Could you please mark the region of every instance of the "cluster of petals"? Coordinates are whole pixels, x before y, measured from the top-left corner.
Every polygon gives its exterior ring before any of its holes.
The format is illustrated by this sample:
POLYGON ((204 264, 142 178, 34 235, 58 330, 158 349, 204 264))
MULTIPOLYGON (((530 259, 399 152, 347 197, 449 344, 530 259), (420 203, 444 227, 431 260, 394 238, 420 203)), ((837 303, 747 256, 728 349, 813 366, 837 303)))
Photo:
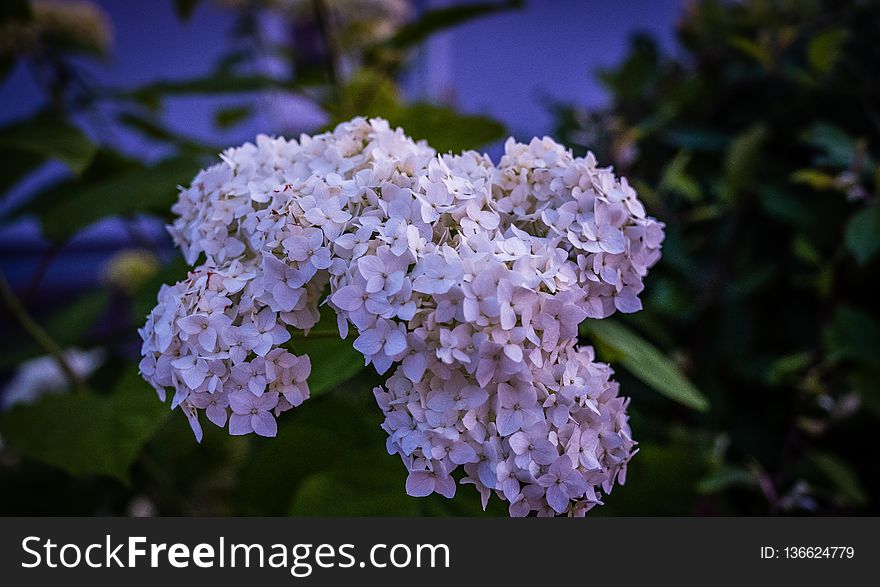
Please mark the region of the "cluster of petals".
POLYGON ((200 436, 200 414, 233 434, 275 435, 275 417, 308 398, 309 358, 298 354, 291 331, 307 332, 318 322, 321 303, 335 310, 339 331, 388 382, 373 391, 383 415, 389 453, 399 455, 408 470, 406 489, 411 496, 454 495, 457 482, 475 485, 485 504, 492 493, 508 501, 511 515, 583 515, 625 477, 626 465, 634 450, 623 399, 607 365, 596 362, 591 347, 578 345, 578 325, 584 320, 639 310, 644 276, 660 255, 664 226, 649 216, 627 181, 598 166, 592 154, 579 158, 547 137, 522 144, 509 139, 499 164, 474 151, 441 155, 380 119, 355 118, 327 133, 293 140, 265 137, 222 153, 222 162, 201 172, 179 198, 170 232, 193 269, 185 281, 163 288, 143 330, 142 373, 162 395, 168 388, 200 436))

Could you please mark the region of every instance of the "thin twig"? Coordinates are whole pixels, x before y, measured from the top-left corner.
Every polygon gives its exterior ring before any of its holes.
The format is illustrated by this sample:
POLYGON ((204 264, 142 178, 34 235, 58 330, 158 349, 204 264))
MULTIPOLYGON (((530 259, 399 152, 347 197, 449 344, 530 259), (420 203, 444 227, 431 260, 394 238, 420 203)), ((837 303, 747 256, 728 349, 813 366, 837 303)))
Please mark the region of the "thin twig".
POLYGON ((49 355, 53 357, 62 371, 75 389, 79 391, 85 391, 86 387, 85 382, 73 369, 64 356, 64 351, 44 329, 30 316, 25 308, 10 286, 5 276, 0 271, 0 296, 13 316, 30 337, 49 355))
POLYGON ((39 259, 38 264, 28 283, 23 292, 22 297, 28 299, 36 295, 50 266, 61 249, 63 245, 59 242, 53 242, 44 252, 39 259))

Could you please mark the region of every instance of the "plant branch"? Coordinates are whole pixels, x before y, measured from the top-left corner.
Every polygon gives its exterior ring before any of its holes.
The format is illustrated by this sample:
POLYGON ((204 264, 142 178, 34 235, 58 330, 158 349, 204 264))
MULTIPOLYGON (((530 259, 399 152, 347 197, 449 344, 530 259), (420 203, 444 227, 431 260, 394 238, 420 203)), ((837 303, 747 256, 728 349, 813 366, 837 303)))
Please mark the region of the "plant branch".
POLYGON ((25 308, 13 291, 5 276, 0 272, 0 295, 12 315, 29 336, 49 355, 53 357, 62 371, 75 389, 83 392, 86 388, 83 378, 76 373, 64 356, 64 351, 44 329, 30 316, 25 308))

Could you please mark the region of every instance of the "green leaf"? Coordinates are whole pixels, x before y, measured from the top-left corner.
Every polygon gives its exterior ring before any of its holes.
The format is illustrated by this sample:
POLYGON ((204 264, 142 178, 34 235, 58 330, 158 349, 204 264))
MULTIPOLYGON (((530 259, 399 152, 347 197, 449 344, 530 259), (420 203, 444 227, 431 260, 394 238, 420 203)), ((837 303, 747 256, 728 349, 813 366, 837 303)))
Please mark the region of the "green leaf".
POLYGON ((761 158, 761 152, 768 132, 763 127, 757 126, 737 136, 732 142, 727 152, 724 164, 725 180, 723 189, 725 197, 734 197, 737 193, 752 188, 757 180, 757 174, 761 158))
POLYGON ((666 166, 663 171, 660 184, 661 189, 677 193, 688 201, 695 202, 701 200, 702 194, 699 184, 692 176, 687 173, 686 168, 691 159, 691 154, 686 151, 680 151, 666 166))
POLYGON ((184 22, 190 20, 194 12, 200 1, 201 0, 174 0, 174 4, 175 10, 180 20, 184 22))
POLYGON ((497 13, 519 8, 524 4, 521 0, 510 0, 503 2, 468 3, 425 11, 417 20, 402 27, 388 40, 384 44, 389 47, 399 49, 411 47, 420 43, 435 33, 442 31, 477 18, 497 13))
POLYGON ((843 495, 846 499, 856 505, 865 505, 868 501, 868 497, 861 485, 855 472, 846 464, 837 458, 827 454, 813 454, 812 460, 823 474, 830 480, 843 495))
POLYGON ((167 143, 194 152, 215 153, 220 150, 204 144, 194 139, 184 136, 165 127, 157 117, 144 116, 130 112, 123 112, 117 118, 119 122, 129 128, 138 132, 148 139, 167 143))
POLYGON ((687 150, 702 151, 721 151, 726 147, 730 140, 726 134, 713 130, 701 128, 676 128, 670 129, 663 133, 662 138, 667 144, 687 150))
POLYGON ((45 114, 41 114, 28 120, 10 125, 0 129, 0 149, 17 151, 37 156, 46 159, 55 159, 67 165, 74 174, 80 174, 86 169, 97 151, 97 147, 76 127, 60 118, 45 114))
POLYGON ((306 353, 310 358, 312 369, 308 382, 311 396, 315 396, 331 390, 340 384, 349 379, 364 369, 364 357, 354 349, 351 341, 331 338, 304 338, 296 339, 292 346, 298 354, 306 353))
MULTIPOLYGON (((837 169, 848 169, 853 161, 858 146, 857 141, 845 131, 836 125, 825 122, 818 122, 802 134, 800 138, 823 154, 814 158, 814 165, 831 167, 837 169)), ((865 157, 864 164, 869 167, 872 165, 869 158, 865 157)))
POLYGON ((308 381, 311 396, 313 397, 334 389, 340 384, 351 378, 365 368, 363 356, 353 348, 352 340, 344 340, 339 337, 335 314, 328 306, 322 306, 322 319, 312 330, 320 336, 307 336, 297 335, 285 345, 291 348, 297 354, 307 354, 310 358, 312 369, 308 381))
POLYGON ((31 19, 32 14, 29 0, 3 0, 0 4, 0 23, 10 20, 26 21, 31 19))
POLYGON ((616 321, 606 320, 588 320, 581 326, 583 334, 597 343, 598 348, 612 352, 615 361, 619 363, 636 377, 655 390, 673 400, 691 408, 701 411, 708 410, 708 401, 685 377, 674 363, 651 344, 629 328, 616 321))
MULTIPOLYGON (((83 346, 83 339, 91 326, 95 323, 107 306, 109 299, 108 293, 102 290, 85 295, 67 303, 64 307, 53 314, 41 324, 49 335, 62 347, 83 346)), ((12 346, 4 345, 0 355, 0 368, 9 368, 25 360, 45 354, 44 350, 28 338, 17 338, 10 342, 12 346)))
POLYGON ((811 66, 820 73, 828 73, 840 59, 843 47, 848 36, 847 30, 843 28, 832 28, 822 32, 813 38, 810 42, 807 49, 807 54, 808 60, 811 66))
POLYGON ((440 153, 453 152, 478 148, 504 137, 507 131, 502 124, 486 116, 460 114, 451 108, 423 103, 416 103, 399 109, 388 115, 389 122, 393 125, 401 126, 406 132, 416 140, 425 139, 440 153))
POLYGON ((253 110, 249 107, 245 106, 238 106, 236 107, 224 108, 216 110, 214 117, 215 125, 222 129, 230 128, 242 122, 248 118, 253 114, 253 110))
POLYGON ((700 451, 701 447, 693 441, 674 441, 667 446, 644 442, 628 467, 626 484, 614 488, 612 492, 603 498, 604 506, 593 510, 590 515, 660 516, 685 516, 694 514, 694 506, 699 501, 698 484, 707 474, 707 463, 700 451))
POLYGON ((657 78, 660 61, 660 53, 656 43, 649 35, 637 34, 632 40, 629 54, 625 62, 614 70, 599 70, 598 77, 604 86, 613 92, 616 100, 620 102, 625 102, 637 100, 644 98, 657 78))
POLYGON ((289 515, 298 516, 413 516, 419 513, 418 499, 407 496, 405 489, 406 470, 399 457, 384 455, 380 459, 374 450, 351 453, 342 461, 325 471, 311 476, 302 483, 290 502, 289 515))
POLYGON ((738 487, 753 487, 757 485, 757 480, 754 473, 744 468, 725 466, 700 480, 697 486, 698 491, 702 494, 711 494, 718 493, 731 488, 738 487))
POLYGON ((239 503, 246 515, 286 515, 293 496, 302 483, 311 476, 326 471, 339 462, 351 462, 352 451, 371 450, 375 456, 370 460, 390 459, 385 450, 385 435, 376 424, 382 419, 370 392, 372 380, 356 380, 337 393, 330 393, 307 400, 306 404, 286 414, 279 421, 278 437, 270 439, 253 438, 252 449, 241 471, 237 490, 239 503))
POLYGON ((83 185, 97 183, 124 173, 146 168, 141 162, 130 158, 112 149, 100 148, 96 153, 88 167, 79 177, 61 181, 53 185, 44 191, 38 193, 11 211, 10 217, 15 218, 30 214, 38 216, 44 214, 49 209, 66 200, 71 192, 77 190, 83 185))
POLYGON ((871 314, 853 306, 844 305, 837 308, 830 323, 824 330, 823 338, 828 360, 834 362, 844 360, 852 360, 868 364, 880 364, 880 325, 871 314))
POLYGON ((44 161, 43 157, 30 152, 24 152, 13 149, 5 148, 0 148, 0 159, 3 163, 0 167, 0 195, 5 194, 31 173, 39 167, 44 161))
POLYGON ((219 73, 198 78, 179 80, 163 80, 123 93, 120 97, 126 97, 149 104, 155 104, 162 96, 191 95, 205 95, 245 93, 263 90, 293 88, 295 84, 260 75, 239 75, 227 73, 219 73))
POLYGON ((135 369, 131 369, 120 380, 115 390, 107 396, 91 392, 46 396, 36 404, 15 407, 0 418, 0 430, 6 442, 27 456, 61 468, 75 475, 99 474, 111 476, 127 483, 130 467, 145 444, 162 425, 170 412, 165 404, 157 399, 155 391, 140 378, 135 369))
POLYGON ((845 229, 845 243, 847 248, 861 265, 866 265, 880 250, 880 202, 873 202, 852 216, 845 229))
POLYGON ((829 190, 835 189, 837 182, 834 176, 818 170, 812 169, 802 169, 795 172, 790 176, 793 183, 806 184, 818 191, 829 190))
POLYGON ((171 205, 176 201, 178 191, 177 186, 189 184, 202 163, 198 159, 190 156, 181 156, 167 159, 152 167, 132 171, 92 184, 86 184, 70 190, 67 197, 41 213, 44 233, 49 239, 60 240, 70 237, 82 228, 106 216, 134 214, 140 212, 151 212, 167 216, 171 205))

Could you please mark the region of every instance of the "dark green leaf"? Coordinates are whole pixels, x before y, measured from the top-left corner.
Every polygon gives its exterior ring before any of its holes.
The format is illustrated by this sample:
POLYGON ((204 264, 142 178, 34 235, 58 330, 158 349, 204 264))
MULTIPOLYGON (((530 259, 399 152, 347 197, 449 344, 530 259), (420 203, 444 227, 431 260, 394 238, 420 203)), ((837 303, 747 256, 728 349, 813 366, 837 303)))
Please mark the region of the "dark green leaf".
POLYGON ((504 137, 506 130, 502 124, 488 117, 476 115, 462 115, 450 108, 423 103, 418 103, 403 107, 387 116, 392 125, 400 126, 415 139, 425 139, 440 153, 478 148, 504 137))
POLYGON ((346 340, 327 338, 311 338, 305 337, 294 342, 293 347, 297 352, 306 354, 310 357, 312 368, 308 381, 311 396, 315 396, 330 390, 354 376, 364 368, 363 356, 354 349, 350 340, 346 340))
MULTIPOLYGON (((42 325, 48 334, 62 347, 83 346, 83 340, 88 331, 95 323, 107 306, 109 296, 106 291, 98 291, 83 296, 68 303, 62 308, 45 320, 42 325)), ((12 345, 4 345, 3 350, 0 354, 0 367, 6 368, 28 359, 44 354, 44 350, 27 338, 16 339, 12 345)))
POLYGON ((754 186, 757 180, 762 148, 766 139, 767 133, 763 127, 755 127, 735 137, 727 151, 724 166, 725 176, 724 191, 726 196, 732 197, 741 191, 749 189, 754 186))
POLYGON ((726 147, 730 140, 728 136, 720 132, 708 129, 684 128, 676 128, 665 131, 662 137, 665 142, 673 146, 691 151, 718 151, 722 150, 726 147))
POLYGON ((616 321, 615 320, 587 320, 582 326, 582 330, 589 340, 595 342, 600 350, 610 351, 613 355, 612 363, 618 362, 636 377, 652 388, 671 399, 696 410, 705 411, 708 407, 708 401, 684 376, 673 362, 647 341, 627 327, 616 321))
POLYGON ((196 140, 184 136, 165 127, 159 119, 149 116, 144 116, 129 112, 123 112, 118 117, 119 122, 145 136, 146 138, 175 145, 185 150, 195 152, 216 153, 219 149, 206 145, 196 140))
POLYGON ((152 167, 133 171, 90 185, 83 185, 70 191, 67 198, 41 213, 44 233, 49 239, 58 240, 69 237, 90 224, 106 216, 151 212, 166 215, 177 196, 177 186, 189 183, 201 165, 200 160, 187 156, 182 156, 165 160, 152 167))
POLYGON ((603 69, 599 71, 598 77, 605 87, 613 92, 616 99, 622 102, 640 99, 649 93, 649 86, 656 80, 660 58, 659 50, 655 41, 649 36, 642 34, 638 34, 633 38, 630 54, 624 63, 618 68, 614 70, 603 69))
POLYGON ((0 159, 3 163, 0 167, 0 195, 6 194, 8 190, 12 189, 21 181, 40 166, 44 159, 35 153, 18 151, 14 149, 0 148, 0 159))
POLYGON ((406 470, 399 457, 385 454, 380 458, 372 451, 351 454, 326 471, 311 476, 302 483, 291 501, 289 515, 298 516, 412 516, 418 514, 419 508, 418 499, 407 496, 404 489, 406 470))
POLYGON ((860 264, 867 264, 880 250, 880 202, 873 202, 852 216, 846 227, 845 242, 848 249, 860 264))
POLYGON ((589 515, 665 516, 680 516, 693 515, 694 504, 699 497, 698 490, 699 481, 706 475, 707 464, 692 442, 676 442, 668 446, 643 443, 639 451, 628 466, 626 484, 614 488, 610 494, 603 497, 604 507, 592 510, 589 515))
POLYGON ((29 214, 40 215, 49 209, 68 198, 70 193, 78 189, 83 185, 96 183, 135 170, 144 169, 144 165, 140 162, 111 149, 99 148, 88 167, 80 177, 62 181, 54 185, 30 198, 11 212, 10 216, 16 218, 29 214))
POLYGON ((13 150, 60 161, 69 167, 73 173, 78 174, 85 170, 97 151, 97 147, 76 127, 64 120, 53 116, 42 114, 28 120, 10 125, 0 129, 0 149, 13 150))
POLYGON ((841 128, 833 124, 825 122, 818 122, 803 133, 802 138, 810 145, 822 152, 820 156, 814 157, 814 164, 821 166, 826 166, 838 169, 848 169, 851 164, 856 153, 857 141, 841 128))
POLYGON ((843 47, 848 35, 846 29, 836 27, 824 31, 813 38, 810 42, 807 49, 808 61, 813 68, 821 73, 828 73, 840 59, 843 47))
POLYGON ((154 391, 131 369, 120 381, 116 389, 109 396, 90 392, 47 396, 34 405, 15 407, 0 418, 0 429, 5 441, 29 457, 57 466, 77 475, 98 474, 111 476, 127 483, 129 468, 145 444, 164 422, 170 412, 167 406, 158 400, 154 391))
POLYGON ((847 500, 856 505, 863 505, 867 503, 868 498, 856 475, 850 467, 836 457, 826 454, 814 454, 812 460, 824 475, 831 481, 847 500))
POLYGON ((513 9, 520 8, 524 3, 520 0, 510 0, 502 2, 469 3, 425 11, 419 19, 400 28, 385 44, 390 47, 398 49, 411 47, 420 43, 433 34, 464 23, 477 18, 513 9))
POLYGON ((245 76, 223 73, 199 78, 179 80, 165 80, 157 82, 123 93, 121 97, 127 97, 150 104, 154 103, 163 96, 188 95, 206 95, 243 93, 264 90, 289 88, 293 87, 290 83, 259 75, 245 76))
POLYGON ((219 109, 215 112, 214 121, 217 126, 222 129, 226 129, 234 126, 242 122, 248 118, 253 114, 253 110, 249 107, 245 106, 239 106, 227 108, 219 109))
POLYGON ((721 492, 734 487, 752 487, 757 485, 757 480, 753 472, 746 469, 735 467, 726 466, 705 477, 700 481, 697 487, 698 491, 703 494, 712 494, 721 492))
POLYGON ((312 369, 308 382, 311 396, 316 396, 331 390, 360 372, 365 367, 363 356, 353 348, 352 340, 344 340, 339 337, 335 314, 328 306, 322 306, 322 318, 312 331, 318 335, 308 336, 296 335, 287 345, 297 354, 307 354, 310 358, 312 369))
POLYGON ((853 360, 869 364, 880 364, 880 325, 872 315, 856 307, 844 305, 836 309, 831 323, 824 330, 824 343, 829 361, 853 360))
POLYGON ((181 21, 186 21, 190 20, 194 12, 200 1, 201 0, 174 0, 174 4, 176 12, 181 21))
POLYGON ((9 20, 26 21, 30 19, 32 15, 29 0, 3 0, 0 4, 0 23, 9 20))

